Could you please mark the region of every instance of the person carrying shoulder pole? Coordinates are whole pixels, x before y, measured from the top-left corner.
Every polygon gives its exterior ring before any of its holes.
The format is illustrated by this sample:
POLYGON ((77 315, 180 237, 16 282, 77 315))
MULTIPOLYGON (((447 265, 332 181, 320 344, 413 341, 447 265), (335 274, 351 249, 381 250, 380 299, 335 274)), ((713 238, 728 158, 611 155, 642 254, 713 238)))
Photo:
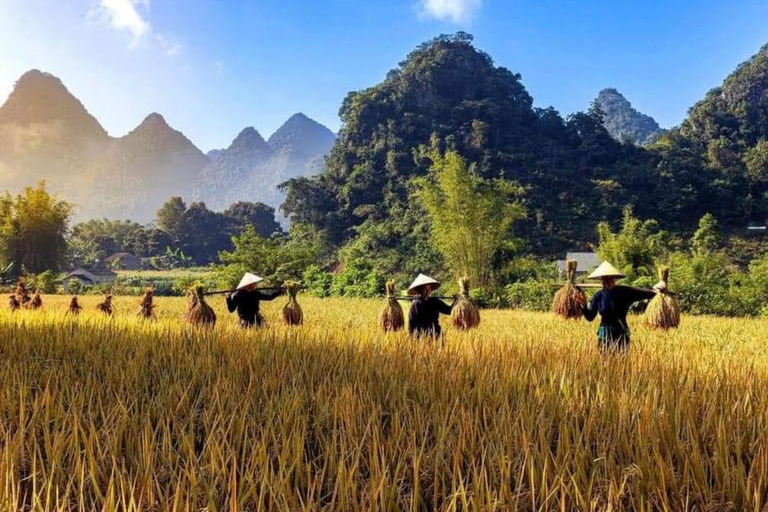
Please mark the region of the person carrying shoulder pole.
POLYGON ((260 290, 255 286, 264 279, 251 273, 246 273, 239 283, 235 292, 226 294, 226 300, 228 311, 231 313, 237 311, 241 326, 246 328, 262 326, 263 318, 260 312, 260 302, 273 300, 284 293, 284 287, 270 291, 260 290))
POLYGON ((649 290, 616 285, 616 280, 627 277, 608 262, 604 262, 590 275, 588 279, 600 279, 603 285, 602 289, 595 293, 588 305, 584 307, 583 314, 586 320, 591 322, 599 313, 601 321, 598 331, 598 345, 601 351, 608 349, 623 351, 629 348, 630 341, 630 332, 627 321, 627 315, 632 304, 639 301, 653 298, 657 292, 665 291, 666 285, 662 282, 655 285, 653 290, 649 290))
POLYGON ((418 337, 425 336, 437 339, 441 336, 441 327, 439 321, 439 314, 450 315, 456 302, 455 298, 450 306, 438 298, 431 297, 431 293, 442 285, 437 280, 420 273, 408 289, 408 295, 419 295, 410 306, 408 328, 410 334, 418 337))

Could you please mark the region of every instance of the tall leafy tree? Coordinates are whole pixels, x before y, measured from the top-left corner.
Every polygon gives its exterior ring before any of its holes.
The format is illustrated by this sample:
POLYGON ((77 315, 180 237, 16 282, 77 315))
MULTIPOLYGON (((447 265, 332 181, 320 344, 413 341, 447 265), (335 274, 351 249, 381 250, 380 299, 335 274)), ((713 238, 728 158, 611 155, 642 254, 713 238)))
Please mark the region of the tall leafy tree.
POLYGON ((37 187, 28 187, 20 194, 13 199, 7 192, 0 200, 0 246, 6 263, 13 262, 19 267, 34 273, 38 273, 48 270, 58 270, 64 265, 67 247, 66 236, 73 208, 71 204, 55 197, 46 190, 45 182, 41 182, 37 187))
POLYGON ((494 277, 493 261, 495 254, 509 244, 512 225, 525 216, 525 210, 521 202, 517 200, 522 194, 522 189, 505 180, 498 179, 488 180, 478 175, 474 165, 470 166, 456 151, 447 151, 443 156, 436 148, 431 151, 432 164, 430 174, 417 182, 418 189, 415 195, 428 214, 431 225, 431 235, 437 248, 441 251, 450 270, 459 277, 468 276, 476 285, 485 286, 491 285, 494 277))

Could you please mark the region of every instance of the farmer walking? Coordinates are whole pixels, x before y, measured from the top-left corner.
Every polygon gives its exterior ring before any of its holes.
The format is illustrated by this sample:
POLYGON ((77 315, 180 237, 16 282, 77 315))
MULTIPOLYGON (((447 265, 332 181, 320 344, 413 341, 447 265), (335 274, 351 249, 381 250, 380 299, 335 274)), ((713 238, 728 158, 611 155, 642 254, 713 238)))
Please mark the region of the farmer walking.
POLYGON ((623 351, 628 349, 630 341, 630 332, 627 321, 627 316, 630 306, 636 302, 653 298, 655 294, 665 289, 666 285, 662 282, 655 285, 653 290, 648 290, 616 285, 616 280, 627 277, 608 262, 604 262, 590 275, 588 279, 601 279, 603 287, 592 298, 590 302, 584 309, 583 313, 585 318, 591 322, 599 314, 601 318, 598 334, 598 345, 601 351, 608 349, 623 351))
POLYGON ((449 306, 440 299, 431 297, 431 293, 441 286, 437 280, 420 273, 408 289, 408 294, 419 296, 412 302, 409 314, 408 330, 410 334, 418 337, 425 336, 437 339, 441 336, 441 327, 439 321, 439 314, 450 315, 456 300, 449 306))
POLYGON ((250 273, 246 273, 241 280, 234 293, 226 295, 226 301, 229 313, 237 312, 241 326, 246 328, 262 326, 263 320, 260 311, 260 301, 272 301, 283 293, 283 289, 278 289, 270 291, 263 291, 256 288, 257 284, 263 281, 263 278, 250 273))

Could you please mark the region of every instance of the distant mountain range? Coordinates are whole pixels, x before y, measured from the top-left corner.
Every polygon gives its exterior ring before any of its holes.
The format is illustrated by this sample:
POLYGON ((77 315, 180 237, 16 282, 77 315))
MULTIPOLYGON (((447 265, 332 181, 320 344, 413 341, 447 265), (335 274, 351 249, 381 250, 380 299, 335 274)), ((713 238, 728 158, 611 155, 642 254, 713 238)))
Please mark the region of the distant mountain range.
POLYGON ((630 141, 639 145, 646 145, 656 140, 664 131, 653 118, 638 111, 631 104, 620 92, 612 88, 601 90, 595 101, 604 113, 604 126, 613 138, 621 142, 630 141))
POLYGON ((206 155, 180 132, 171 128, 160 114, 152 113, 135 129, 123 137, 111 137, 78 99, 72 95, 58 78, 36 69, 24 74, 17 82, 12 93, 0 109, 0 188, 15 191, 44 179, 52 191, 77 204, 77 218, 127 218, 141 222, 150 221, 164 201, 175 195, 190 200, 204 201, 211 209, 223 209, 238 200, 263 202, 278 209, 284 197, 276 186, 290 178, 319 173, 324 165, 324 157, 335 143, 335 135, 327 128, 301 114, 294 115, 266 141, 251 127, 244 129, 226 149, 211 151, 206 155))

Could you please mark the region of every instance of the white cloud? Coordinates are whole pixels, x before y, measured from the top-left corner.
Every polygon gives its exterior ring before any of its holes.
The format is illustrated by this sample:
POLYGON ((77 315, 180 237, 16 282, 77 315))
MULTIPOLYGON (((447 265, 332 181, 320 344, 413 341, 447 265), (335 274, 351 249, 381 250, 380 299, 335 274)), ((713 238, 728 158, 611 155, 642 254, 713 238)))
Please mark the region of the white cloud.
POLYGON ((140 10, 148 11, 149 7, 149 0, 98 0, 93 6, 89 12, 89 16, 97 18, 117 30, 128 31, 132 37, 131 47, 136 47, 150 34, 151 30, 150 24, 140 10))
POLYGON ((158 34, 156 37, 157 42, 165 55, 170 56, 176 56, 180 55, 183 51, 184 47, 182 43, 172 35, 166 35, 158 34))
POLYGON ((441 20, 449 20, 455 23, 469 23, 478 9, 482 6, 483 0, 420 0, 420 12, 421 16, 441 20))
POLYGON ((134 48, 147 42, 152 46, 157 46, 166 56, 178 56, 184 51, 184 44, 174 35, 169 33, 155 34, 147 16, 150 6, 150 0, 95 0, 87 16, 116 30, 130 32, 131 38, 130 47, 134 48))

